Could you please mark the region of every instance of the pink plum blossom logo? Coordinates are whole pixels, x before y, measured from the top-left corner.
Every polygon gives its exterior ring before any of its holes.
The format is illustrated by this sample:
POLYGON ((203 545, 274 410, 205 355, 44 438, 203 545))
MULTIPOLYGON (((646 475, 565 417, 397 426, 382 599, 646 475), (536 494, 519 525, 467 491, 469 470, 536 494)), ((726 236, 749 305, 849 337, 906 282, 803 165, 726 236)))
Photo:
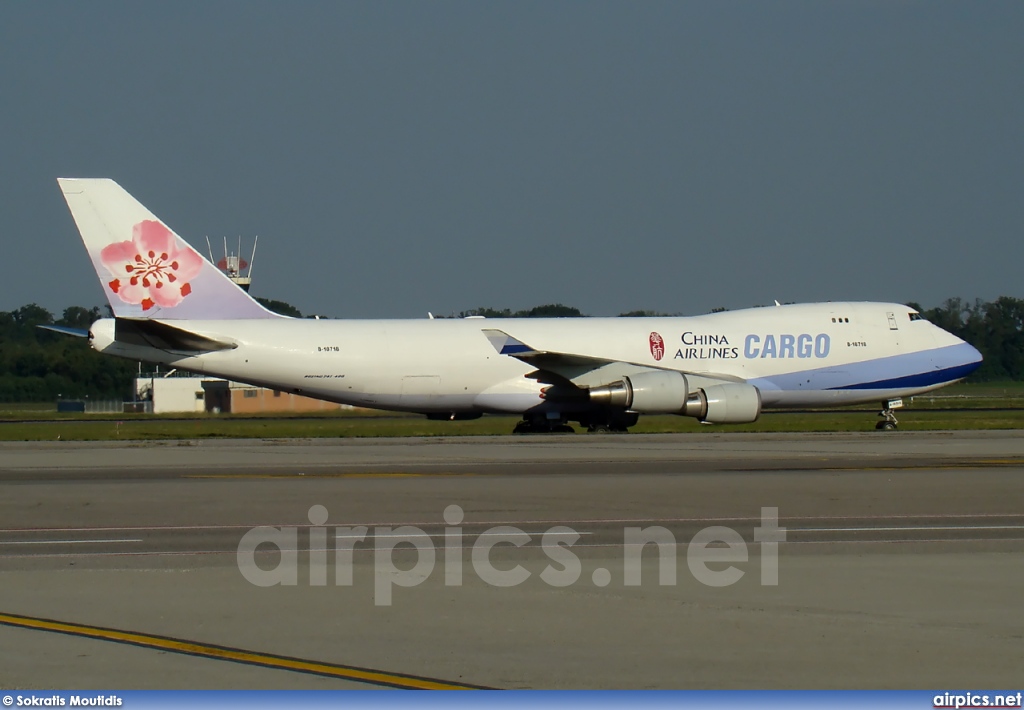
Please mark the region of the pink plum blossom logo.
POLYGON ((173 233, 158 221, 144 220, 133 227, 131 240, 108 245, 99 253, 104 266, 116 277, 106 284, 121 300, 129 304, 140 304, 144 312, 156 306, 167 308, 176 306, 191 293, 190 280, 200 273, 203 263, 202 258, 193 250, 178 241, 173 233))

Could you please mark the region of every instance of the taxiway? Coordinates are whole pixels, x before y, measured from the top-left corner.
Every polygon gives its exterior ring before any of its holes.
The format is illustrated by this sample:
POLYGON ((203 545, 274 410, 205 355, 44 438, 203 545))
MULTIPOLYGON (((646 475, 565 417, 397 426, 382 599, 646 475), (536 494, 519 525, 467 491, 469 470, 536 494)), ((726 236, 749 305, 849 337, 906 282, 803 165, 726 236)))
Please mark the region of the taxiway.
MULTIPOLYGON (((0 686, 23 688, 243 688, 424 687, 424 683, 516 688, 1013 687, 1024 658, 1024 620, 1018 611, 1024 584, 1024 437, 1014 431, 871 434, 570 436, 445 439, 0 444, 0 642, 6 650, 0 686), (239 570, 238 543, 256 526, 297 529, 298 569, 295 585, 257 587, 239 570), (733 566, 743 574, 734 584, 714 588, 698 580, 690 563, 722 549, 696 550, 689 543, 708 527, 730 528, 742 538, 747 557, 705 565, 714 572, 733 566), (662 561, 653 545, 643 551, 641 585, 627 585, 628 528, 663 529, 676 542, 673 584, 659 584, 662 561), (521 567, 528 577, 504 588, 484 581, 473 563, 473 548, 509 526, 527 534, 523 545, 497 544, 488 557, 499 572, 521 567), (543 534, 563 527, 579 535, 570 548, 580 567, 575 583, 554 587, 540 574, 554 564, 543 534), (765 584, 762 509, 776 509, 786 541, 778 543, 778 585, 765 584), (419 575, 412 587, 391 586, 391 604, 380 604, 381 576, 392 570, 419 575), (352 543, 351 586, 336 584, 338 539, 352 543), (418 568, 417 542, 437 551, 432 569, 418 568), (445 544, 462 562, 458 585, 448 575, 445 544), (462 511, 457 526, 444 520, 449 505, 462 511), (382 572, 378 548, 386 548, 389 567, 382 572), (310 528, 324 529, 323 548, 310 528)), ((274 569, 284 558, 266 545, 256 554, 261 569, 274 569)))

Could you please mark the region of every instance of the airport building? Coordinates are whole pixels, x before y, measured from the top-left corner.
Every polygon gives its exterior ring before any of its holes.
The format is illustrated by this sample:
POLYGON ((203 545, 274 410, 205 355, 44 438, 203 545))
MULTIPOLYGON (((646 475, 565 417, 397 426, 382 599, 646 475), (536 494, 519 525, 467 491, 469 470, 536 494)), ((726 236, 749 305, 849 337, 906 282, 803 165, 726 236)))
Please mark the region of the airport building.
POLYGON ((215 378, 171 371, 167 373, 140 374, 135 380, 136 410, 150 412, 155 414, 200 412, 236 414, 334 411, 351 407, 293 394, 215 378))

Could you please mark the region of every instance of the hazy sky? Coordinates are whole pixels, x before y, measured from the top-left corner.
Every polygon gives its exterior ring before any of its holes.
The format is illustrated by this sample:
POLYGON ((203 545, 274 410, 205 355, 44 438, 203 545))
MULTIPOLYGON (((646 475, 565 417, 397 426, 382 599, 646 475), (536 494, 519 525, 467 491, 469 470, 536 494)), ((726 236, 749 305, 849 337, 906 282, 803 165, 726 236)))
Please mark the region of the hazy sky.
POLYGON ((211 238, 260 235, 252 292, 336 317, 418 317, 485 306, 519 308, 560 301, 597 316, 644 308, 691 314, 779 301, 912 300, 935 306, 947 297, 1024 296, 1024 2, 839 2, 137 2, 0 2, 0 311, 35 302, 52 310, 104 301, 55 177, 112 177, 197 248, 211 238))

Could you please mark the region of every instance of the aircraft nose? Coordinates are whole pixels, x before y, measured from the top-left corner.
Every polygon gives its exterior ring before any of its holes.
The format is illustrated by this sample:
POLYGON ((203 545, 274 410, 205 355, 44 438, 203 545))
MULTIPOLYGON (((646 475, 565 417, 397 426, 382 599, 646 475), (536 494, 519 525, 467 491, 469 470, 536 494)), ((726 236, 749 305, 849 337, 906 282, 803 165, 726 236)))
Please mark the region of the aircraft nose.
POLYGON ((947 370, 957 379, 961 379, 971 374, 981 366, 983 359, 982 354, 972 345, 961 338, 937 326, 933 326, 932 332, 937 350, 934 350, 935 366, 941 369, 947 370))
POLYGON ((983 356, 974 346, 958 337, 953 336, 958 342, 956 348, 957 357, 961 362, 960 369, 963 374, 961 376, 966 376, 980 367, 983 361, 983 356))
POLYGON ((964 351, 968 364, 974 364, 976 367, 981 365, 983 358, 982 354, 972 345, 963 340, 964 346, 964 351))

